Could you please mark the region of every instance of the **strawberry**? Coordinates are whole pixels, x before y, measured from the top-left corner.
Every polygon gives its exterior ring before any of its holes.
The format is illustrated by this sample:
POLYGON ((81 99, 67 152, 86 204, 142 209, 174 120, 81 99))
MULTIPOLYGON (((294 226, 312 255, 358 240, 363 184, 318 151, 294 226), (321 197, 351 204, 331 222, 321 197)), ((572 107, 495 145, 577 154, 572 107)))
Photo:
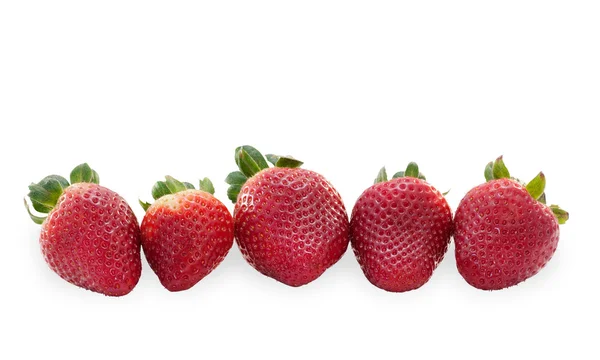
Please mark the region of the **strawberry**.
POLYGON ((556 205, 546 206, 545 186, 546 182, 544 174, 540 172, 532 181, 525 185, 516 179, 512 178, 501 157, 486 166, 485 175, 487 182, 472 189, 467 193, 458 206, 454 219, 456 228, 455 239, 456 249, 455 256, 458 270, 465 280, 474 287, 486 290, 498 290, 515 285, 533 276, 541 270, 551 258, 556 250, 559 237, 559 224, 564 224, 568 218, 568 213, 556 205))
POLYGON ((233 244, 233 219, 224 204, 213 196, 214 188, 210 180, 206 178, 200 182, 199 191, 191 183, 183 183, 167 175, 165 181, 160 181, 155 184, 152 190, 153 197, 156 201, 152 204, 139 201, 146 213, 141 225, 142 245, 146 259, 164 287, 170 291, 180 291, 189 289, 210 273, 223 261, 233 244))
POLYGON ((50 268, 66 281, 83 288, 110 296, 121 296, 129 293, 136 286, 141 274, 140 243, 139 228, 137 219, 126 201, 116 193, 99 185, 99 175, 85 163, 76 167, 70 174, 71 183, 61 176, 55 175, 47 176, 38 183, 29 185, 30 191, 28 195, 35 210, 41 213, 48 213, 47 217, 34 216, 25 200, 25 205, 32 220, 42 226, 40 241, 41 251, 50 268))
POLYGON ((426 283, 445 254, 452 234, 453 227, 451 210, 444 197, 439 191, 425 181, 425 177, 419 172, 417 164, 411 162, 405 171, 396 173, 391 180, 387 179, 385 168, 381 169, 373 185, 364 191, 353 208, 350 225, 351 244, 357 259, 367 279, 374 285, 382 289, 393 292, 402 292, 417 289, 426 283))
POLYGON ((231 185, 228 191, 229 197, 234 203, 235 238, 243 256, 254 268, 263 274, 290 286, 302 286, 316 279, 327 269, 339 260, 348 247, 348 217, 340 195, 324 177, 315 172, 299 168, 303 163, 293 158, 270 155, 265 156, 276 167, 270 168, 261 153, 251 146, 241 146, 236 149, 235 159, 240 171, 232 172, 225 181, 231 185))

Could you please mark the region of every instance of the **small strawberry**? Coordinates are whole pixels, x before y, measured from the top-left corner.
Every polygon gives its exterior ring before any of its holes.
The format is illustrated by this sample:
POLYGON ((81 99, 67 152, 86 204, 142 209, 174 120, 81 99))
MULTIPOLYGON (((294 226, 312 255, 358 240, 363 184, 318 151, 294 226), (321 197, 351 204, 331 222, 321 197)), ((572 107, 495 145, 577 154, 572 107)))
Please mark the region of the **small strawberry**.
POLYGON ((25 200, 25 205, 32 220, 42 225, 40 244, 43 255, 50 268, 62 278, 75 285, 96 292, 111 296, 121 296, 129 293, 135 286, 140 278, 141 268, 139 227, 135 215, 125 200, 116 193, 99 185, 99 175, 85 163, 76 167, 70 174, 71 185, 64 177, 56 175, 47 176, 38 183, 29 185, 30 191, 28 195, 35 210, 41 213, 48 213, 47 217, 40 217, 32 214, 25 200))
POLYGON ((231 185, 228 191, 229 198, 235 203, 234 214, 236 240, 244 258, 256 269, 263 274, 290 286, 299 286, 304 285, 318 278, 324 271, 337 262, 347 249, 348 243, 348 219, 341 197, 329 182, 322 175, 299 167, 303 163, 293 158, 270 155, 265 156, 275 167, 270 169, 262 154, 249 145, 236 148, 235 159, 240 171, 232 172, 225 181, 231 185))
POLYGON ((396 173, 391 180, 387 179, 385 168, 381 169, 373 185, 363 192, 354 206, 350 224, 350 235, 352 247, 359 263, 367 279, 376 286, 387 291, 402 292, 417 289, 427 282, 446 252, 453 231, 452 213, 443 195, 432 186, 428 184, 415 163, 410 163, 405 171, 396 173))
POLYGON ((189 289, 211 272, 222 262, 233 244, 233 219, 224 204, 213 196, 214 188, 210 180, 206 178, 200 182, 199 190, 195 190, 191 183, 183 183, 167 175, 165 181, 157 181, 152 190, 154 204, 140 202, 146 213, 141 225, 142 247, 148 263, 164 287, 170 291, 180 291, 189 289))
POLYGON ((485 173, 486 182, 470 190, 460 202, 455 215, 455 227, 456 261, 459 272, 468 283, 477 288, 487 290, 501 289, 515 285, 531 277, 540 271, 552 257, 556 249, 559 238, 559 224, 564 224, 568 218, 568 213, 556 205, 547 206, 544 190, 546 182, 544 174, 540 172, 535 178, 525 185, 516 179, 512 178, 501 157, 486 166, 485 173))

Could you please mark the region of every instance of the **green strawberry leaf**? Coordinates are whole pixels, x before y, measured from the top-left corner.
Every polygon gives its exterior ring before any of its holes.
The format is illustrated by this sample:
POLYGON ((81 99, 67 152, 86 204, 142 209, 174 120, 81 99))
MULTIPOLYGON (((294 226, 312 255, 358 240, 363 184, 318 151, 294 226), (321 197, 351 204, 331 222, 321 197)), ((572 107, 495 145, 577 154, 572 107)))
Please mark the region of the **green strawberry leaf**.
POLYGON ((382 167, 378 173, 378 174, 374 182, 375 184, 388 181, 387 173, 385 167, 382 167))
POLYGON ((566 211, 562 209, 557 205, 551 205, 550 208, 556 217, 560 225, 565 224, 566 222, 569 218, 569 213, 566 211))
POLYGON ((143 202, 142 200, 138 200, 139 203, 145 212, 148 210, 148 209, 152 204, 148 202, 143 202))
POLYGON ((241 185, 245 183, 248 179, 242 172, 238 171, 233 171, 235 172, 232 172, 226 177, 225 182, 230 185, 241 185))
MULTIPOLYGON (((546 183, 545 175, 541 172, 526 185, 526 189, 528 192, 534 199, 539 200, 540 197, 544 194, 546 183)), ((545 195, 544 197, 544 202, 545 200, 545 195)))
POLYGON ((396 173, 395 173, 392 178, 394 179, 403 177, 405 176, 405 172, 404 171, 400 171, 396 173))
POLYGON ((510 174, 508 170, 503 161, 503 157, 501 156, 496 159, 496 160, 493 165, 492 172, 494 179, 497 179, 510 178, 510 174))
POLYGON ((227 195, 230 200, 234 203, 236 202, 239 194, 243 185, 233 184, 228 188, 227 193, 227 195))
POLYGON ((36 224, 41 225, 44 221, 47 218, 34 215, 31 211, 27 202, 25 198, 24 200, 24 204, 27 211, 30 217, 36 224))
POLYGON ((296 159, 291 156, 282 156, 271 154, 267 154, 266 157, 268 161, 272 163, 275 167, 293 168, 297 168, 300 167, 303 163, 303 162, 296 159))
POLYGON ((486 182, 490 181, 494 179, 493 170, 493 166, 494 162, 489 162, 486 166, 484 171, 484 175, 486 180, 486 182))
POLYGON ((213 183, 206 177, 204 179, 200 180, 199 189, 206 192, 210 193, 213 196, 215 191, 213 183))
POLYGON ((264 169, 268 168, 268 164, 260 152, 253 147, 248 145, 244 145, 237 148, 235 152, 235 160, 238 167, 242 173, 248 177, 251 177, 255 174, 264 169))
POLYGON ((99 176, 97 172, 90 168, 90 167, 86 162, 75 167, 70 174, 70 179, 72 184, 79 183, 92 183, 99 184, 99 176))

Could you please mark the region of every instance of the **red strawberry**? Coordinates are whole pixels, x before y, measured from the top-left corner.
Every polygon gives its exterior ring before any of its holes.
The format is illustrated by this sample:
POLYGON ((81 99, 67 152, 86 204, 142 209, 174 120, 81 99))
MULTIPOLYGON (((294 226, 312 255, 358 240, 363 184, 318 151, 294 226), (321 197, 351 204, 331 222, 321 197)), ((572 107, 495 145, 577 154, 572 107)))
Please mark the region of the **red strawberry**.
POLYGON ((65 178, 55 175, 48 176, 36 184, 31 184, 29 196, 35 210, 49 215, 45 218, 32 215, 26 201, 25 205, 33 221, 42 225, 40 240, 41 249, 45 259, 51 269, 64 279, 73 284, 92 291, 112 296, 121 296, 130 292, 138 282, 141 272, 139 227, 135 215, 125 200, 116 193, 99 185, 99 175, 86 164, 81 164, 71 172, 71 186, 65 178))
POLYGON ((236 149, 236 162, 241 170, 229 174, 226 181, 231 186, 228 192, 230 199, 236 203, 234 211, 235 237, 244 258, 256 269, 263 274, 290 286, 299 286, 304 285, 316 279, 328 268, 337 262, 347 249, 348 243, 348 219, 341 197, 329 182, 321 175, 311 171, 297 168, 303 163, 290 157, 267 155, 267 159, 274 164, 275 168, 270 168, 261 154, 251 146, 243 146, 236 149))
POLYGON ((364 191, 355 204, 352 214, 350 225, 351 244, 357 259, 367 279, 376 286, 387 291, 400 292, 417 289, 427 282, 446 253, 453 227, 451 210, 442 194, 432 186, 428 184, 415 163, 410 163, 406 171, 397 173, 388 182, 385 168, 382 168, 373 186, 364 191))
POLYGON ((552 257, 556 249, 559 238, 559 224, 565 223, 569 214, 555 205, 545 206, 545 175, 540 172, 528 185, 522 185, 517 179, 512 179, 501 157, 495 161, 488 164, 485 171, 486 183, 471 189, 461 201, 455 215, 456 232, 455 236, 457 268, 465 280, 474 287, 486 290, 498 290, 515 285, 531 277, 541 270, 552 257))
POLYGON ((141 226, 142 248, 150 266, 157 275, 163 286, 170 291, 180 291, 189 289, 211 272, 222 262, 233 244, 233 219, 224 204, 213 196, 214 190, 212 183, 206 178, 200 182, 200 190, 195 190, 193 184, 181 182, 167 175, 166 180, 155 183, 152 192, 155 202, 151 204, 140 202, 146 213, 141 226))

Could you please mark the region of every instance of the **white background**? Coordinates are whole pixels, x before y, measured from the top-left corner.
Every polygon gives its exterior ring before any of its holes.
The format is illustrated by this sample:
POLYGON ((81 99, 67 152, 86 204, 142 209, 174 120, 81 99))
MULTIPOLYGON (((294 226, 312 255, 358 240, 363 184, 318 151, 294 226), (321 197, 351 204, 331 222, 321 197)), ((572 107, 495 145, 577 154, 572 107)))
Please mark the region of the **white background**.
POLYGON ((598 294, 598 133, 591 126, 600 119, 600 15, 597 1, 280 1, 67 1, 4 1, 0 6, 0 132, 3 200, 1 211, 1 358, 87 359, 138 358, 258 358, 262 359, 371 358, 597 358, 598 294), (410 160, 417 161, 430 182, 443 191, 451 189, 448 200, 453 210, 469 188, 482 182, 484 165, 502 153, 513 175, 529 181, 540 169, 546 173, 548 200, 570 210, 571 220, 562 228, 557 254, 540 274, 516 287, 489 293, 471 288, 456 271, 453 245, 430 281, 419 290, 401 294, 388 293, 372 286, 364 277, 351 251, 317 280, 302 288, 291 288, 263 276, 246 264, 235 245, 220 267, 189 291, 172 294, 163 288, 145 262, 139 285, 127 297, 111 298, 77 288, 63 281, 46 266, 38 246, 39 227, 29 220, 21 203, 29 183, 52 173, 67 175, 76 164, 86 161, 100 173, 101 183, 125 196, 140 219, 144 211, 135 203, 139 197, 149 200, 152 184, 167 173, 190 182, 209 175, 217 187, 216 195, 232 208, 226 197, 225 175, 234 169, 233 149, 250 143, 263 152, 291 154, 305 161, 305 167, 323 173, 341 192, 349 213, 359 194, 370 185, 382 165, 391 173, 403 169, 410 160))

